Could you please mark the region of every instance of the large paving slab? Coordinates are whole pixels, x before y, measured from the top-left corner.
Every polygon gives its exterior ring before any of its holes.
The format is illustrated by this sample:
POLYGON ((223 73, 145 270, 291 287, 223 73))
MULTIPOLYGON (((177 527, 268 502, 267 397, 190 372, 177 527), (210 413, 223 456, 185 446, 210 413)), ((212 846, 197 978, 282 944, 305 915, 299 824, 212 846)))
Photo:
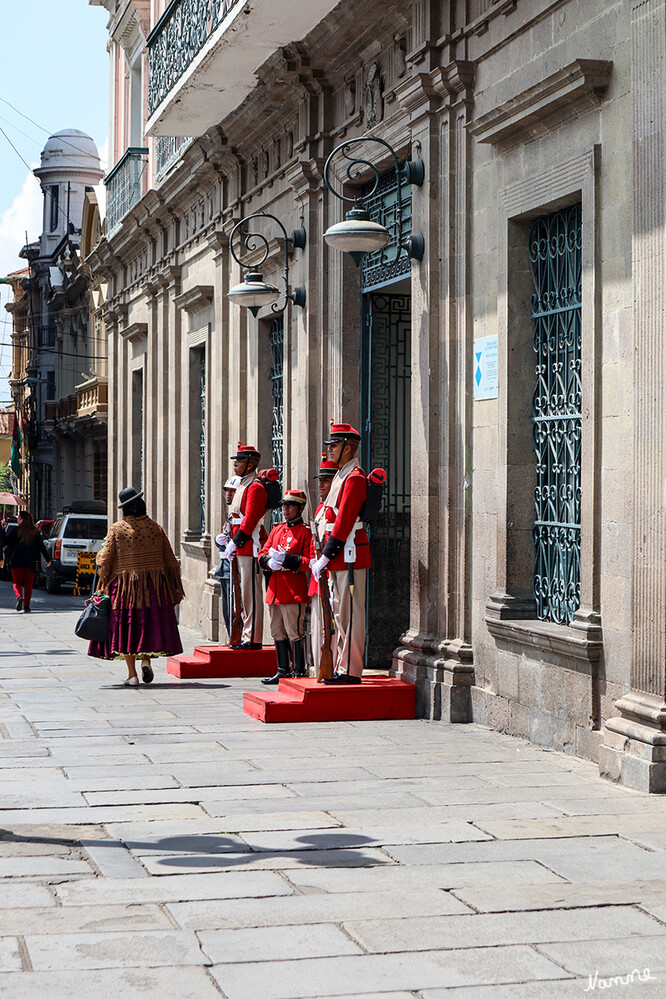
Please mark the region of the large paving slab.
POLYGON ((401 921, 405 923, 413 917, 460 914, 469 914, 471 910, 450 893, 422 886, 418 891, 398 890, 391 892, 379 905, 376 894, 370 892, 312 893, 267 898, 211 900, 169 903, 167 907, 179 926, 190 929, 272 927, 322 923, 340 924, 349 919, 368 919, 399 912, 401 921))
POLYGON ((181 999, 220 999, 219 989, 204 969, 190 966, 180 967, 171 966, 158 968, 150 967, 86 971, 81 969, 61 971, 35 972, 0 976, 0 998, 5 999, 88 999, 151 999, 155 997, 177 997, 181 999))
POLYGON ((330 994, 332 982, 338 994, 353 994, 360 981, 368 991, 388 991, 396 988, 411 991, 438 986, 452 987, 465 985, 522 981, 526 979, 560 979, 569 977, 560 967, 526 947, 472 949, 454 952, 431 951, 414 954, 398 954, 325 957, 313 959, 255 962, 251 964, 230 964, 213 966, 211 972, 228 999, 301 999, 302 995, 321 996, 330 994))

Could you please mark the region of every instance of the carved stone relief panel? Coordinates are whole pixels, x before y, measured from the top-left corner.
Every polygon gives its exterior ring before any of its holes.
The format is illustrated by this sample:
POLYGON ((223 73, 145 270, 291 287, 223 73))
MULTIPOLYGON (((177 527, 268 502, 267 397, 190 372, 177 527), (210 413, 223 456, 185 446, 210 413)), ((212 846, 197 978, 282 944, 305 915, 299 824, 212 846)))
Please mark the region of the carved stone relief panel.
POLYGON ((363 103, 364 120, 366 127, 370 128, 379 123, 383 118, 384 110, 383 87, 379 64, 375 62, 371 65, 366 78, 363 103))

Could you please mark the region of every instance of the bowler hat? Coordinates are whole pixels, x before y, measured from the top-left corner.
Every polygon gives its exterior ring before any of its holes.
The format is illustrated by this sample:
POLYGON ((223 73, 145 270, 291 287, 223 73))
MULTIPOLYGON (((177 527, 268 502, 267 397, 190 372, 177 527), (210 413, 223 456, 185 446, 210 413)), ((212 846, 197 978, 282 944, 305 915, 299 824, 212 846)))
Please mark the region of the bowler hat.
POLYGON ((143 497, 144 491, 137 492, 134 487, 127 487, 119 492, 118 498, 120 502, 118 505, 118 509, 124 508, 127 505, 139 498, 143 497))

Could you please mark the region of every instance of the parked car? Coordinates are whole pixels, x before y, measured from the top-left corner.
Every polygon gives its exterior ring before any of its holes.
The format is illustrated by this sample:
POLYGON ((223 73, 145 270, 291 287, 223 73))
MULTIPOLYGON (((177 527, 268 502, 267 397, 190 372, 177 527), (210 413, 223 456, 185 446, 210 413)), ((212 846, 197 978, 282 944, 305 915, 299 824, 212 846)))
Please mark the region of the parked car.
POLYGON ((54 520, 45 519, 37 521, 35 525, 44 539, 48 537, 54 523, 54 520))
POLYGON ((49 594, 58 592, 62 582, 75 582, 79 552, 97 553, 101 548, 108 529, 108 523, 105 505, 101 503, 81 501, 76 501, 64 508, 62 513, 57 515, 45 544, 51 563, 47 568, 42 556, 38 570, 39 581, 44 583, 49 594))

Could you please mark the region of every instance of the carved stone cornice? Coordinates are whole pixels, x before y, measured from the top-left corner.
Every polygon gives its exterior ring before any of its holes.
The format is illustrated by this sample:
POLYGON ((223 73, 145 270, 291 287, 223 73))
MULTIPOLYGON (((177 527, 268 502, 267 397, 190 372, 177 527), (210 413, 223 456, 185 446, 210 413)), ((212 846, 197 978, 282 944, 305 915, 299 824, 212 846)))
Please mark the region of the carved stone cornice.
POLYGON ((120 336, 130 342, 139 340, 147 336, 148 328, 148 324, 144 322, 134 322, 119 330, 120 336))
POLYGON ((406 79, 396 88, 395 95, 402 109, 410 115, 410 121, 413 123, 419 119, 438 110, 441 103, 441 93, 435 88, 430 74, 420 73, 406 79))
POLYGON ((211 305, 214 297, 214 287, 211 285, 195 285, 174 298, 174 304, 186 312, 197 311, 211 305))
POLYGON ((479 142, 500 145, 524 140, 526 135, 533 137, 543 135, 562 123, 599 104, 602 96, 608 86, 613 65, 610 61, 579 59, 482 115, 470 124, 470 131, 479 142))
POLYGON ((323 160, 319 158, 299 159, 285 170, 285 176, 297 197, 301 197, 308 193, 320 190, 323 182, 323 160))

